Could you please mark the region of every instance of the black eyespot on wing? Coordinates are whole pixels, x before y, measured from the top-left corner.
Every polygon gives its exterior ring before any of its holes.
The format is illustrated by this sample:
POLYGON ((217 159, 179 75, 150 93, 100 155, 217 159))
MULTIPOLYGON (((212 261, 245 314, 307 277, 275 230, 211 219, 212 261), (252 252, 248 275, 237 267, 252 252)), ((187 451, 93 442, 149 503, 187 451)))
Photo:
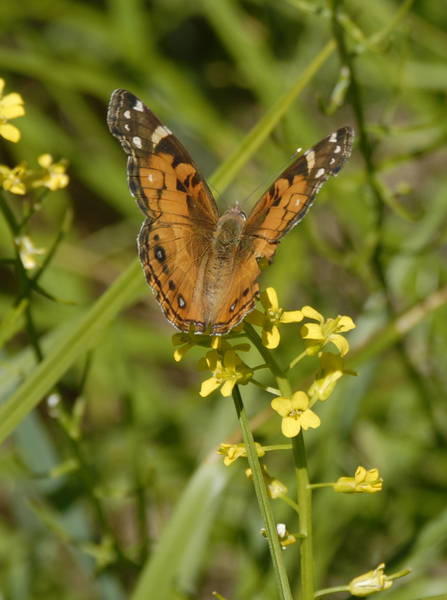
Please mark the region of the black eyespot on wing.
POLYGON ((164 248, 161 246, 159 245, 155 247, 154 251, 155 257, 158 261, 160 263, 164 263, 166 259, 166 254, 164 248))

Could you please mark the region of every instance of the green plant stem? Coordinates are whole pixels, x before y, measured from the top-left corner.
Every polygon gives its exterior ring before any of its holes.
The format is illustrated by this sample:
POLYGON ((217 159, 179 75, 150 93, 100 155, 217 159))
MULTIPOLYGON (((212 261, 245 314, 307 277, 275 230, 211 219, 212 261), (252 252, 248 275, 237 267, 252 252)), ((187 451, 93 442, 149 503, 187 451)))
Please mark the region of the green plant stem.
POLYGON ((309 483, 307 462, 303 434, 302 430, 298 436, 292 438, 297 486, 297 498, 299 510, 299 526, 300 546, 301 568, 301 582, 302 600, 313 600, 314 596, 313 544, 312 523, 312 492, 309 483))
POLYGON ((233 390, 233 398, 243 437, 244 442, 247 450, 248 463, 252 471, 253 481, 258 502, 266 531, 271 556, 281 600, 292 600, 292 596, 282 555, 282 549, 279 541, 271 507, 254 443, 253 437, 238 386, 235 386, 233 390))

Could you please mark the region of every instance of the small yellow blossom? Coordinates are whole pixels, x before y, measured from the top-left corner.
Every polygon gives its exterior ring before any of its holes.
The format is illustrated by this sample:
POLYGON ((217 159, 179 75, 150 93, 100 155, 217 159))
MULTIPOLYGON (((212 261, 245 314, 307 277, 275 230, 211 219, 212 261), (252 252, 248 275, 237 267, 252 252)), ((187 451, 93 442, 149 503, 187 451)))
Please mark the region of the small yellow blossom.
POLYGON ((33 243, 30 237, 26 235, 22 235, 16 237, 14 241, 20 256, 23 265, 25 269, 30 270, 38 265, 38 261, 33 257, 36 255, 41 255, 45 253, 45 249, 43 248, 38 249, 33 246, 33 243))
POLYGON ((382 591, 389 589, 392 585, 393 581, 391 580, 384 574, 385 564, 381 563, 374 571, 371 571, 352 580, 349 586, 349 590, 352 595, 359 597, 363 597, 382 591))
POLYGON ((11 93, 3 97, 3 92, 5 85, 5 80, 0 77, 0 135, 9 141, 16 142, 20 141, 20 132, 18 128, 7 122, 10 120, 25 115, 24 102, 20 94, 16 93, 11 93))
POLYGON ((355 376, 359 374, 351 370, 344 370, 344 359, 342 356, 327 352, 320 352, 319 356, 321 368, 317 374, 314 382, 308 390, 308 395, 311 397, 316 397, 321 401, 326 400, 332 393, 338 380, 345 374, 353 375, 355 376))
POLYGON ((224 352, 233 349, 237 351, 250 351, 250 345, 246 343, 238 344, 233 346, 221 336, 210 336, 206 334, 194 334, 194 325, 191 325, 189 331, 186 333, 177 333, 172 336, 172 342, 174 346, 181 346, 174 351, 174 358, 176 362, 179 362, 189 350, 195 346, 212 348, 224 352))
MULTIPOLYGON (((222 443, 217 453, 220 455, 225 455, 224 464, 227 466, 231 465, 234 462, 241 457, 247 457, 247 452, 245 444, 241 443, 237 444, 230 444, 222 443)), ((265 456, 265 452, 262 447, 259 443, 255 442, 255 446, 258 458, 259 457, 265 456)))
POLYGON ((338 349, 342 357, 349 351, 349 345, 345 338, 338 334, 343 333, 355 328, 355 325, 350 317, 344 316, 340 316, 335 319, 328 319, 325 324, 323 316, 314 309, 306 305, 302 310, 303 315, 308 318, 318 320, 319 324, 312 323, 303 325, 301 329, 301 335, 305 341, 308 355, 313 356, 319 352, 327 343, 332 342, 338 349))
MULTIPOLYGON (((296 538, 286 530, 286 525, 282 523, 278 523, 276 527, 279 541, 280 541, 281 547, 285 550, 287 546, 292 544, 296 542, 296 538)), ((262 536, 266 538, 268 537, 265 528, 262 528, 260 532, 262 536)))
POLYGON ((200 394, 202 397, 206 397, 215 390, 222 384, 221 394, 225 397, 231 396, 235 384, 246 385, 253 376, 253 370, 243 363, 243 362, 233 349, 225 351, 223 362, 220 357, 221 353, 216 350, 209 351, 206 356, 199 361, 198 370, 203 370, 210 369, 214 375, 210 378, 202 383, 200 394))
POLYGON ((67 186, 69 182, 69 178, 66 173, 67 161, 63 159, 56 163, 55 164, 52 157, 49 153, 39 156, 38 161, 39 165, 45 170, 39 173, 35 173, 31 180, 32 181, 31 186, 34 188, 44 186, 53 191, 67 186))
POLYGON ((355 473, 355 477, 340 477, 334 486, 334 491, 352 494, 357 493, 375 493, 382 490, 383 480, 379 477, 379 473, 377 469, 373 469, 368 471, 361 466, 359 466, 355 473))
POLYGON ((262 341, 264 346, 270 349, 275 349, 279 344, 280 340, 279 323, 286 323, 299 322, 303 319, 303 315, 301 311, 286 311, 279 307, 278 297, 274 288, 270 287, 260 294, 260 300, 265 312, 263 313, 256 309, 250 313, 245 317, 245 321, 253 325, 262 327, 262 341))
MULTIPOLYGON (((288 489, 283 483, 269 475, 266 465, 262 464, 261 469, 268 496, 272 498, 272 499, 276 499, 287 493, 288 489)), ((250 468, 245 471, 247 477, 253 482, 253 476, 252 471, 250 468)))
POLYGON ((26 174, 26 162, 22 162, 11 170, 6 165, 0 165, 0 178, 1 184, 5 190, 7 190, 15 194, 24 195, 26 192, 26 188, 25 184, 23 180, 26 174))
POLYGON ((291 399, 283 397, 276 398, 271 403, 272 408, 283 418, 281 428, 284 436, 290 438, 294 437, 300 433, 302 427, 305 431, 309 428, 317 428, 321 423, 320 419, 313 411, 308 408, 309 404, 308 396, 302 390, 294 393, 291 399))

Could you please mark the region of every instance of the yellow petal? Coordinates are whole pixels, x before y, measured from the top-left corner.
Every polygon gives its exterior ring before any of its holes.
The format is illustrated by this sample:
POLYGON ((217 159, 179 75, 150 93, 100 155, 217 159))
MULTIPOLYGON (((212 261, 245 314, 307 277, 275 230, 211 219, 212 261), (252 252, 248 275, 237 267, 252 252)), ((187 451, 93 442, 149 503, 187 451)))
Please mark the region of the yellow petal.
POLYGON ((310 306, 306 306, 301 309, 301 311, 305 317, 317 320, 318 321, 322 324, 324 323, 324 317, 317 311, 311 307, 310 306))
POLYGON ((301 427, 299 419, 289 418, 291 417, 283 418, 281 428, 282 432, 285 437, 290 438, 294 437, 299 434, 301 427))
POLYGON ((302 428, 306 430, 309 428, 316 428, 320 426, 321 422, 320 418, 312 410, 308 409, 300 416, 300 421, 302 428))
POLYGON ((283 397, 279 397, 271 401, 271 406, 279 415, 283 417, 287 417, 291 410, 291 400, 283 397))
POLYGON ((4 106, 9 107, 16 105, 23 105, 24 103, 23 99, 21 95, 17 93, 10 93, 2 98, 1 103, 0 101, 0 106, 4 106))
POLYGON ((268 287, 265 291, 260 294, 260 299, 262 305, 266 311, 271 309, 275 312, 279 311, 279 307, 278 298, 275 289, 272 287, 268 287))
POLYGON ((20 140, 21 134, 18 128, 8 123, 0 125, 0 135, 9 141, 16 143, 20 140))
POLYGON ((349 345, 346 339, 342 336, 338 334, 334 334, 330 336, 330 340, 338 349, 342 358, 349 350, 349 345))
POLYGON ((303 339, 324 340, 324 335, 323 337, 321 326, 316 324, 311 323, 307 323, 301 327, 300 333, 303 339))
POLYGON ((200 397, 205 397, 212 393, 214 391, 220 386, 220 382, 215 378, 214 377, 202 382, 200 393, 200 397))
POLYGON ((265 319, 265 315, 256 309, 254 309, 254 310, 247 315, 246 315, 244 319, 246 322, 256 326, 262 327, 265 319))
POLYGON ((3 118, 10 120, 24 115, 25 114, 25 110, 23 106, 17 104, 6 106, 4 100, 0 102, 0 113, 3 118))
POLYGON ((231 396, 233 389, 236 384, 236 379, 231 379, 233 380, 227 380, 223 385, 221 389, 221 392, 222 396, 227 397, 231 396))
POLYGON ((304 316, 302 312, 303 311, 296 310, 298 311, 285 311, 282 315, 281 320, 280 318, 281 323, 291 323, 298 322, 302 321, 302 320, 304 316))
POLYGON ((338 326, 338 330, 341 332, 346 332, 355 328, 356 328, 356 326, 351 318, 346 316, 343 316, 340 320, 338 326))
POLYGON ((278 327, 274 326, 269 330, 263 330, 262 335, 262 341, 264 346, 269 349, 274 349, 278 347, 280 340, 280 333, 278 327))
POLYGON ((305 411, 309 405, 309 401, 308 397, 306 393, 302 391, 298 391, 293 394, 291 401, 290 400, 292 410, 298 410, 305 411))

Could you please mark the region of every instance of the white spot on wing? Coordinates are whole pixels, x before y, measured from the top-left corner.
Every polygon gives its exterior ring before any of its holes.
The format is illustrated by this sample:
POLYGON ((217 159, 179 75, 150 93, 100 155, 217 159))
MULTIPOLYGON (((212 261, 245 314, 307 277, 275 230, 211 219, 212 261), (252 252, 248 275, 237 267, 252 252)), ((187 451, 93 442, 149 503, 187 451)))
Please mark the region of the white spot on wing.
POLYGON ((330 165, 332 165, 336 162, 334 158, 331 158, 330 163, 330 165))
POLYGON ((134 106, 134 110, 136 110, 143 113, 144 107, 143 103, 139 100, 137 100, 134 106))
POLYGON ((334 131, 334 133, 332 133, 328 141, 332 143, 335 143, 337 140, 337 135, 334 131))
POLYGON ((305 154, 307 162, 308 170, 310 170, 314 167, 315 163, 315 154, 313 150, 308 150, 305 154))
POLYGON ((133 137, 132 141, 135 146, 140 149, 142 148, 142 142, 140 137, 136 136, 134 137, 133 137))
POLYGON ((126 131, 130 131, 130 127, 129 124, 125 124, 124 127, 124 128, 126 131))
POLYGON ((163 126, 158 126, 154 131, 151 137, 151 141, 154 145, 155 146, 164 138, 172 134, 171 133, 171 132, 167 127, 163 126))
POLYGON ((323 168, 321 168, 317 171, 316 176, 317 179, 321 177, 325 174, 325 169, 323 168))
POLYGON ((335 155, 336 154, 340 152, 341 151, 341 147, 338 145, 337 145, 334 150, 335 155))
POLYGON ((148 176, 148 180, 151 182, 153 182, 153 176, 151 172, 148 176))
POLYGON ((124 113, 124 117, 127 119, 130 119, 131 117, 131 112, 128 110, 127 109, 124 113))

